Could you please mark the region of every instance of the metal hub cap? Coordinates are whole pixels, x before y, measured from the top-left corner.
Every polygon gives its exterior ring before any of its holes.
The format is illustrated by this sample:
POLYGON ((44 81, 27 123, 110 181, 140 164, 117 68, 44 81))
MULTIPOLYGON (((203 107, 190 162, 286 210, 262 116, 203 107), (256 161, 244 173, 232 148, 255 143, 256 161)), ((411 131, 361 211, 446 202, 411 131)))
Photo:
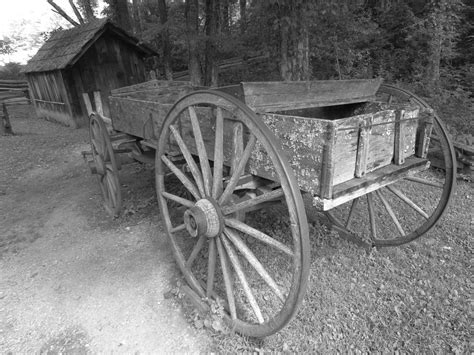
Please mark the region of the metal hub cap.
POLYGON ((220 233, 221 227, 221 218, 214 204, 209 199, 202 199, 196 202, 195 206, 185 211, 184 216, 184 222, 187 230, 192 237, 196 237, 205 236, 211 238, 216 237, 220 233))

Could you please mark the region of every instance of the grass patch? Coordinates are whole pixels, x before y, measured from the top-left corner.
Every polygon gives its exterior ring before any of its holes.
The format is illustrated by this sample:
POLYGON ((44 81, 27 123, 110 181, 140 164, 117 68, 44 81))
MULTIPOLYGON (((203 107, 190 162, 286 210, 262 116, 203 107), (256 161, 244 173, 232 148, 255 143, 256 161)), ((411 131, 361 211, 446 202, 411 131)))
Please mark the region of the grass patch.
POLYGON ((314 223, 311 227, 312 259, 309 289, 297 316, 288 326, 278 333, 262 340, 243 337, 237 334, 227 334, 213 333, 213 342, 209 350, 221 353, 233 353, 245 351, 269 352, 282 351, 302 353, 315 352, 378 352, 443 353, 447 352, 466 353, 470 348, 470 332, 469 299, 472 294, 472 282, 470 278, 470 259, 473 251, 471 237, 473 222, 471 214, 474 191, 472 183, 460 182, 451 207, 439 225, 426 236, 403 247, 374 250, 370 253, 330 233, 324 224, 314 223))

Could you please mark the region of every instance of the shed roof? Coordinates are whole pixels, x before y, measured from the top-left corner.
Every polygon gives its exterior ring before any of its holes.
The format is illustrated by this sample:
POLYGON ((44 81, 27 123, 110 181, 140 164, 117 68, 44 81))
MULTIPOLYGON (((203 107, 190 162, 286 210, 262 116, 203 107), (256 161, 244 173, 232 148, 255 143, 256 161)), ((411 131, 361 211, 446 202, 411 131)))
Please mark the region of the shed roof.
POLYGON ((74 64, 97 39, 108 29, 125 41, 136 47, 136 49, 146 55, 156 55, 155 51, 144 44, 139 42, 140 41, 112 23, 107 18, 103 19, 97 19, 86 24, 66 30, 55 32, 51 36, 28 62, 22 72, 27 73, 32 72, 47 71, 63 69, 74 64))

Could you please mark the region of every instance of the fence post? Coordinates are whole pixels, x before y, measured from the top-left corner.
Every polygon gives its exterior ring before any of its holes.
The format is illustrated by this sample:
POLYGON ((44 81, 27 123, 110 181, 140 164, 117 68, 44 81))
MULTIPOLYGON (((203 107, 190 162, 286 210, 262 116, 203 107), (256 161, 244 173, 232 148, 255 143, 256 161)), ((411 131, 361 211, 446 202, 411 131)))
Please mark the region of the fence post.
POLYGON ((13 133, 9 118, 7 107, 5 103, 2 104, 3 115, 2 122, 0 125, 0 134, 3 135, 13 135, 13 133))

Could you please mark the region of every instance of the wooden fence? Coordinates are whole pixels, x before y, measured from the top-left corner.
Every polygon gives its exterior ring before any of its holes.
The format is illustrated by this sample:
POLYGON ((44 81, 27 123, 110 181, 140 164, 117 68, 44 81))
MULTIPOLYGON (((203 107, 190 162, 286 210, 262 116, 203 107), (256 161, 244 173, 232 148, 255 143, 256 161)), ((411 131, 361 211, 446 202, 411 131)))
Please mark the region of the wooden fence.
POLYGON ((10 118, 20 116, 28 115, 31 113, 31 109, 29 97, 28 85, 26 81, 12 80, 0 80, 0 135, 8 135, 13 133, 10 121, 10 118))

